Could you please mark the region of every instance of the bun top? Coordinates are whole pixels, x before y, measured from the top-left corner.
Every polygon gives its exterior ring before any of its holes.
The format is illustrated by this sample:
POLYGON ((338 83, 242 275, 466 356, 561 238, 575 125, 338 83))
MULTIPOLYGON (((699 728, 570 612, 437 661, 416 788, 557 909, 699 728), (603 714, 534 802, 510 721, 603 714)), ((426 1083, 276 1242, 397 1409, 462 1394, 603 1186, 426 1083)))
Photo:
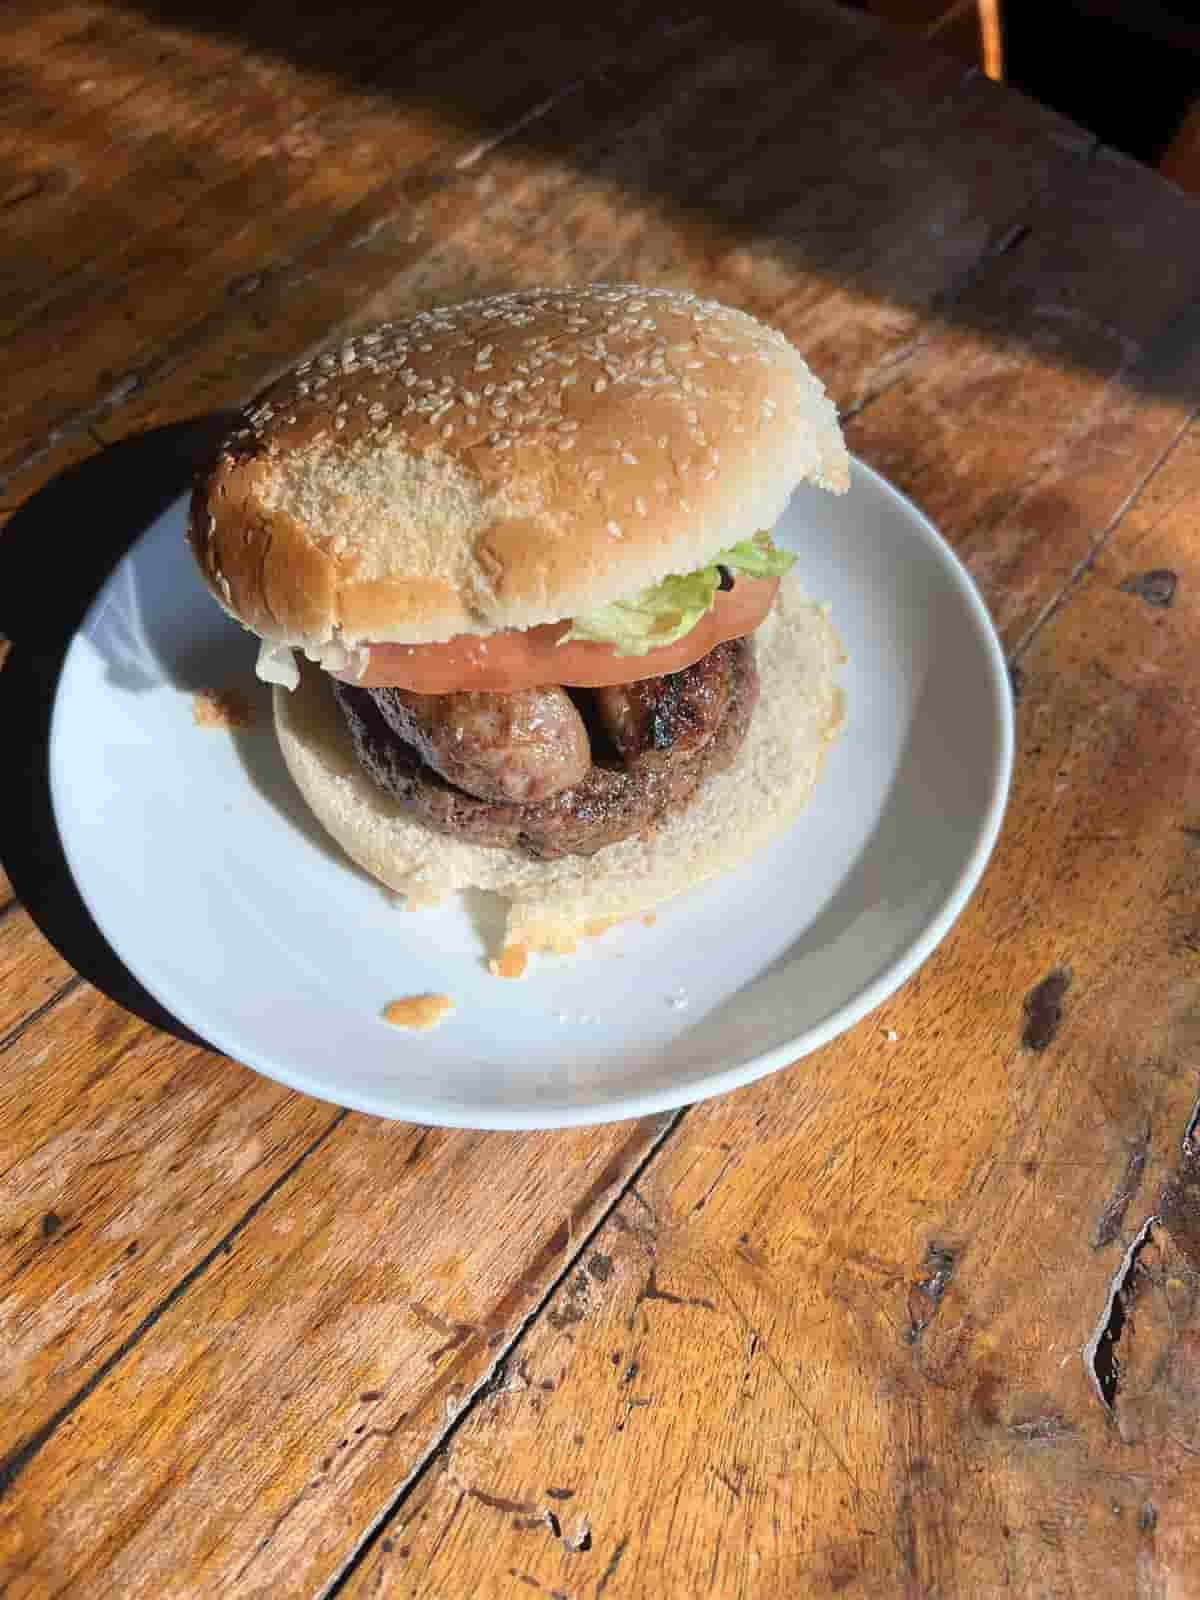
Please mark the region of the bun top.
POLYGON ((366 332, 300 366, 254 401, 193 494, 190 539, 209 586, 228 612, 257 633, 328 660, 368 642, 421 643, 560 620, 612 602, 666 576, 703 566, 719 550, 773 525, 801 480, 843 492, 849 467, 835 412, 821 385, 786 338, 740 311, 675 290, 596 284, 580 288, 519 291, 425 312, 366 332))

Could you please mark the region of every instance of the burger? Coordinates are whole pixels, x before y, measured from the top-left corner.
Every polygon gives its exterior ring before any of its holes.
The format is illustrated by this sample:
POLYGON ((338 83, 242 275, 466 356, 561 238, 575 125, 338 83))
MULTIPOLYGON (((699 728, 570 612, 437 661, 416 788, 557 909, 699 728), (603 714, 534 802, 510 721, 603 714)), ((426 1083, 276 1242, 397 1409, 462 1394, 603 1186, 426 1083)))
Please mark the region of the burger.
POLYGON ((835 412, 820 383, 784 336, 738 310, 677 290, 600 284, 499 294, 378 326, 299 366, 250 405, 193 491, 189 539, 209 589, 229 614, 261 638, 258 675, 274 684, 275 727, 287 768, 313 813, 353 860, 417 907, 473 886, 508 900, 506 945, 567 951, 583 931, 640 913, 742 860, 797 816, 842 719, 838 641, 823 607, 810 601, 771 532, 800 482, 844 493, 849 470, 835 412))

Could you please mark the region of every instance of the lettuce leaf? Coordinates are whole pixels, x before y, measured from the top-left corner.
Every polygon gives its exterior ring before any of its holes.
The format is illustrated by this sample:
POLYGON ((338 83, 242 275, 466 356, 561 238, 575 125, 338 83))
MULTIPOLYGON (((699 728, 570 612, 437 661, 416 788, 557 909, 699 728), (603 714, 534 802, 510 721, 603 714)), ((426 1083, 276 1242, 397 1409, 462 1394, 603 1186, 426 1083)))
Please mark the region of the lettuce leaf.
POLYGON ((769 577, 782 576, 791 568, 796 558, 794 553, 781 550, 774 545, 768 532, 759 532, 750 540, 741 542, 720 553, 715 559, 716 564, 725 566, 734 571, 757 577, 769 577))
POLYGON ((775 547, 768 532, 760 532, 751 540, 743 541, 718 553, 711 564, 686 575, 672 575, 630 597, 576 617, 559 644, 577 640, 611 645, 617 655, 639 656, 683 638, 712 608, 721 583, 721 567, 753 577, 781 576, 792 566, 796 556, 775 547))

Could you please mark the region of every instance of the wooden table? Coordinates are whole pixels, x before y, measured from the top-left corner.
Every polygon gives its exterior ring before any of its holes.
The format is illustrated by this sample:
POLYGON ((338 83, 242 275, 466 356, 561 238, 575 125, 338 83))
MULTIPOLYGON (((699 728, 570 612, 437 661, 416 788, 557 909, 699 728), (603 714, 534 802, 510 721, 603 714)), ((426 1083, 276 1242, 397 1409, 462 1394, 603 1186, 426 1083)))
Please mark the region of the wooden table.
POLYGON ((809 4, 704 11, 621 0, 539 21, 537 9, 350 7, 335 25, 282 4, 173 7, 11 0, 3 15, 3 194, 0 605, 6 879, 0 880, 0 1595, 31 1596, 657 1597, 662 1596, 1200 1596, 1200 652, 1200 208, 1061 119, 857 15, 809 4), (762 1083, 686 1112, 589 1130, 509 1137, 384 1124, 288 1093, 188 1039, 138 988, 87 924, 50 828, 43 764, 47 708, 66 638, 135 524, 178 491, 218 412, 347 327, 498 286, 602 277, 692 286, 785 328, 832 386, 851 447, 913 495, 945 529, 982 587, 1010 652, 1021 734, 1012 805, 994 865, 955 931, 903 991, 834 1044, 762 1083))

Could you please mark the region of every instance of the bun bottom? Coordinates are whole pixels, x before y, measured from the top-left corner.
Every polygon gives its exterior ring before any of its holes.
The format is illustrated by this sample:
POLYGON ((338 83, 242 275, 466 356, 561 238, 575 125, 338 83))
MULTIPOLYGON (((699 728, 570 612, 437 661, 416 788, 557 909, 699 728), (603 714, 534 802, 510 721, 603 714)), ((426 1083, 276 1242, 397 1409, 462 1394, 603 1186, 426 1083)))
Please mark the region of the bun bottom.
POLYGON ((739 864, 785 828, 799 814, 817 782, 825 752, 844 721, 844 699, 835 672, 845 658, 824 608, 806 600, 794 575, 783 579, 774 609, 755 635, 761 694, 747 736, 734 766, 708 780, 686 810, 665 822, 649 841, 631 837, 590 856, 540 862, 434 833, 400 809, 361 772, 354 760, 350 738, 321 669, 305 665, 298 690, 274 689, 275 729, 288 770, 318 820, 356 863, 417 907, 434 904, 468 886, 495 892, 510 902, 504 945, 565 952, 596 926, 646 913, 683 891, 739 864))

